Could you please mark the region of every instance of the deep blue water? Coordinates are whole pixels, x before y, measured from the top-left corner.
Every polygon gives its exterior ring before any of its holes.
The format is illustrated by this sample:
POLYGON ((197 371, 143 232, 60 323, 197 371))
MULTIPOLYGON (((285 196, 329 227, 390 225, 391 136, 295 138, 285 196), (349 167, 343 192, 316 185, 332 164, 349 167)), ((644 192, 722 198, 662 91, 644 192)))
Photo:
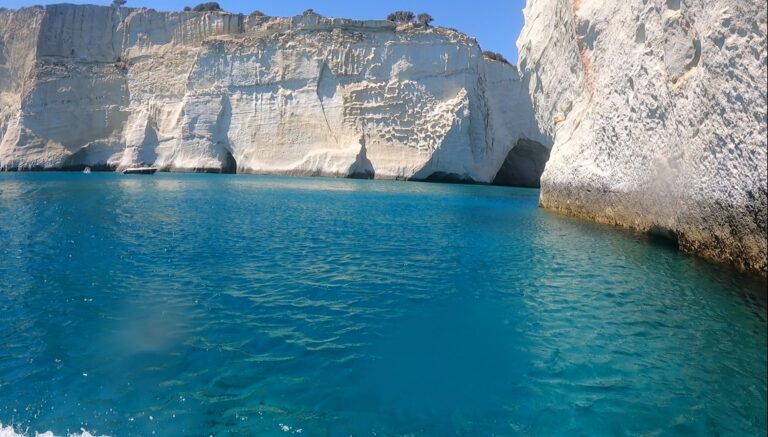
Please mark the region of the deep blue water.
POLYGON ((272 435, 345 436, 426 435, 764 435, 766 431, 766 281, 689 257, 644 236, 568 218, 537 208, 538 190, 397 182, 211 175, 126 176, 109 173, 0 174, 0 421, 28 434, 51 430, 59 436, 82 429, 113 436, 156 435, 272 435))

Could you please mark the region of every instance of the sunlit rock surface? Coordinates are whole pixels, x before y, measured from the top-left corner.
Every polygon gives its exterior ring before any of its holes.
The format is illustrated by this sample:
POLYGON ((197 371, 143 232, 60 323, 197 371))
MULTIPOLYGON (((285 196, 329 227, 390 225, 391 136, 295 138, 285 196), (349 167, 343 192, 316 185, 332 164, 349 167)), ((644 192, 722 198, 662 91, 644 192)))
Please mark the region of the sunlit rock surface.
POLYGON ((541 206, 604 222, 655 232, 677 239, 683 250, 732 263, 745 269, 766 271, 767 152, 766 135, 766 2, 752 0, 529 0, 525 12, 526 25, 518 42, 523 79, 531 94, 537 120, 553 148, 542 179, 541 206))
POLYGON ((540 139, 527 93, 514 66, 483 58, 476 40, 452 30, 408 25, 397 28, 391 22, 327 19, 311 13, 291 18, 270 18, 219 13, 173 12, 92 6, 57 5, 0 12, 0 169, 64 168, 88 165, 119 168, 145 163, 177 171, 213 171, 413 179, 441 178, 491 183, 519 138, 540 139))

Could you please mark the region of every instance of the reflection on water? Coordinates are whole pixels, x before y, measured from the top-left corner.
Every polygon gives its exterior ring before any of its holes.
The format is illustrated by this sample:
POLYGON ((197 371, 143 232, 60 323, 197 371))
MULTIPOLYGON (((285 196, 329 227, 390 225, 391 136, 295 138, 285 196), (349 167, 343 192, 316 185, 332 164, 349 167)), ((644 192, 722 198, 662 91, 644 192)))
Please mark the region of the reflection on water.
POLYGON ((639 236, 538 210, 536 190, 396 182, 238 176, 157 174, 148 178, 113 174, 0 174, 0 420, 22 430, 53 430, 58 436, 81 430, 113 435, 282 435, 299 431, 308 435, 475 435, 758 434, 766 428, 766 352, 765 281, 679 254, 639 236))

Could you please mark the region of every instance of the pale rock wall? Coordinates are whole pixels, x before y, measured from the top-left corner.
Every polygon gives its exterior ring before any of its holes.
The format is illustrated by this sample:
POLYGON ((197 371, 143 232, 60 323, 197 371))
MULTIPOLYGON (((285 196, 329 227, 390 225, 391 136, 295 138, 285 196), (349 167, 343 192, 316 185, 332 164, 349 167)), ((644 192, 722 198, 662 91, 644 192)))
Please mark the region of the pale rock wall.
POLYGON ((0 143, 8 134, 17 139, 19 134, 18 124, 22 102, 22 91, 32 77, 36 60, 35 56, 39 30, 42 19, 42 10, 38 8, 31 8, 15 11, 0 11, 0 143))
POLYGON ((269 18, 218 13, 162 13, 155 10, 66 5, 54 5, 42 8, 0 12, 0 47, 27 62, 0 59, 0 93, 16 105, 7 107, 0 116, 0 168, 11 169, 75 167, 85 165, 121 168, 148 163, 164 169, 230 171, 276 174, 428 179, 437 176, 490 183, 519 138, 537 140, 540 136, 527 94, 514 66, 484 59, 475 40, 452 30, 406 26, 397 29, 390 22, 327 19, 311 13, 292 18, 269 18), (28 34, 25 38, 12 35, 14 27, 23 27, 28 34), (23 14, 28 24, 18 22, 23 14))
POLYGON ((766 2, 754 0, 529 0, 525 12, 526 25, 518 41, 523 79, 529 89, 537 121, 554 149, 542 178, 541 206, 604 222, 665 234, 677 238, 683 250, 731 263, 745 269, 766 271, 767 158, 766 129, 766 2))

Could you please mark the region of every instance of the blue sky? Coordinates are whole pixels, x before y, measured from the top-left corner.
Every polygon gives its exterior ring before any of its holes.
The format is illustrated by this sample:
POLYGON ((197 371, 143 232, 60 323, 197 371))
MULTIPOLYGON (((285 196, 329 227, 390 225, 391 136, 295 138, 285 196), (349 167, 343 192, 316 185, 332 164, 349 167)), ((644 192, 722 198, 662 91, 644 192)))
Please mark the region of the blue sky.
MULTIPOLYGON (((410 10, 416 13, 429 12, 435 19, 434 25, 452 27, 477 38, 483 49, 499 52, 515 64, 517 60, 517 52, 515 42, 523 23, 522 10, 526 0, 475 0, 469 1, 447 0, 391 0, 372 2, 361 0, 218 0, 219 4, 227 11, 243 13, 248 13, 257 9, 269 15, 282 16, 296 15, 309 8, 313 9, 321 15, 362 19, 382 19, 395 10, 410 10)), ((159 10, 181 10, 185 6, 193 6, 203 0, 128 0, 126 6, 137 7, 149 7, 159 10)), ((86 3, 108 5, 112 0, 67 1, 14 0, 0 0, 0 7, 14 8, 51 3, 86 3)))

